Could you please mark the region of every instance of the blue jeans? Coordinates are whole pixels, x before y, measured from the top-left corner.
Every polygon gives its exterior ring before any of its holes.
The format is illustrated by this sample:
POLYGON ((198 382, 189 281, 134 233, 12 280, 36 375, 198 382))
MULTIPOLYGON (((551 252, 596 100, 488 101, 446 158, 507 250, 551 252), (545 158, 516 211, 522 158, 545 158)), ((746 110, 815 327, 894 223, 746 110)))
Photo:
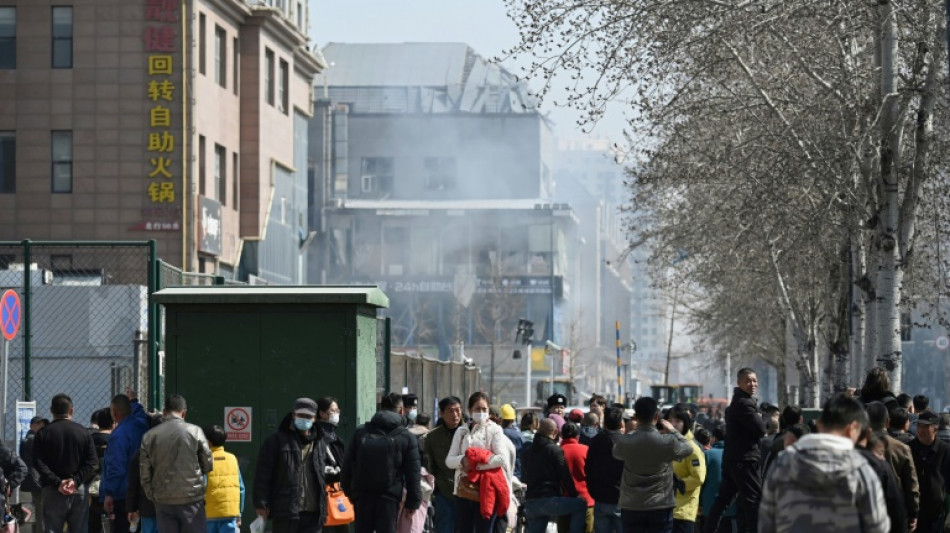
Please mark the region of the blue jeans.
POLYGON ((622 517, 624 533, 672 533, 673 529, 673 508, 664 509, 644 511, 622 510, 622 517))
POLYGON ((594 533, 623 533, 622 526, 621 510, 619 505, 603 503, 595 501, 594 510, 594 533))
POLYGON ((445 495, 440 492, 433 494, 433 503, 435 512, 434 519, 434 525, 435 533, 454 533, 456 524, 457 514, 456 498, 453 494, 445 495))
POLYGON ((140 517, 139 533, 158 533, 156 518, 140 517))
POLYGON ((571 519, 570 533, 585 533, 587 505, 585 500, 581 498, 561 497, 550 497, 546 498, 528 499, 525 503, 525 513, 527 525, 527 533, 544 533, 547 527, 548 522, 559 516, 570 515, 571 519))
POLYGON ((206 519, 206 525, 208 533, 238 533, 239 529, 237 525, 237 518, 226 518, 206 519))

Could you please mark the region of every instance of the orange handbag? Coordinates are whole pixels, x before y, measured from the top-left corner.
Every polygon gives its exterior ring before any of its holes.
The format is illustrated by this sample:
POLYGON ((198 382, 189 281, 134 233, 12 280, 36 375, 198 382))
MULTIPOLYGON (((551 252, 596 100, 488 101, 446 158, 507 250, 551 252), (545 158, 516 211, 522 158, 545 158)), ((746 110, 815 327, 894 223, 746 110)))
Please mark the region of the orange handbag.
POLYGON ((327 513, 326 526, 336 526, 348 524, 354 522, 355 518, 355 514, 352 504, 339 485, 339 483, 334 483, 326 485, 327 495, 327 513))

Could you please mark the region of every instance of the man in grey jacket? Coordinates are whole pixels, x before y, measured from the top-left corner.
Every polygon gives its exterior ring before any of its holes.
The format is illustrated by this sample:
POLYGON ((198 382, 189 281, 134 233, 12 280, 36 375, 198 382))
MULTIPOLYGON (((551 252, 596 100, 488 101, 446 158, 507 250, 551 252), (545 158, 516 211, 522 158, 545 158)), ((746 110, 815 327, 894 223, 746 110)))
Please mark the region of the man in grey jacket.
POLYGON ((624 531, 640 531, 648 533, 671 533, 673 526, 673 509, 675 505, 672 462, 686 458, 693 452, 689 442, 665 420, 659 420, 659 411, 657 403, 653 398, 641 397, 634 405, 637 430, 618 439, 613 448, 613 456, 624 463, 619 501, 624 531))
POLYGON ((163 533, 206 533, 206 518, 204 504, 206 485, 205 475, 213 469, 213 458, 201 427, 184 422, 187 409, 185 398, 174 393, 166 398, 163 413, 163 422, 144 434, 140 449, 140 465, 141 483, 147 498, 155 503, 157 527, 163 533))

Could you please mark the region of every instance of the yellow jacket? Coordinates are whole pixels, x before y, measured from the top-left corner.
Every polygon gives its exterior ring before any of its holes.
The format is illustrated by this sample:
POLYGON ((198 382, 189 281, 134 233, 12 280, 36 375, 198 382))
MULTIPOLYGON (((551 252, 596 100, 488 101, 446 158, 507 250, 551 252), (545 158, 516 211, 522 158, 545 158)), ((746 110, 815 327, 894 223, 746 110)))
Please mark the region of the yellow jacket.
POLYGON ((679 520, 695 522, 697 518, 701 488, 706 476, 705 454, 695 441, 691 431, 685 435, 693 450, 691 455, 682 460, 672 462, 673 473, 686 484, 685 494, 681 494, 678 490, 674 490, 676 503, 674 511, 674 519, 679 520))
POLYGON ((224 447, 212 447, 211 450, 214 463, 214 467, 208 474, 208 480, 205 498, 205 505, 206 517, 209 519, 237 517, 241 515, 244 489, 239 467, 236 457, 232 454, 224 451, 224 447))

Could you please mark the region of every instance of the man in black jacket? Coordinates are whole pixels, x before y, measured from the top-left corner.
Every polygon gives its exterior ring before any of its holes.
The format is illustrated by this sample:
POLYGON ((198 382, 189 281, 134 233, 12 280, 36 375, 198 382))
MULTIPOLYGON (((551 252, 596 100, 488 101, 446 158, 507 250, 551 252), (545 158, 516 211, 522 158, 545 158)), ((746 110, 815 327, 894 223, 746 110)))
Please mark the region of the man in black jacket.
POLYGON ((527 533, 543 533, 549 521, 558 516, 571 515, 570 533, 583 533, 586 525, 587 502, 579 497, 572 477, 566 463, 563 451, 557 444, 558 431, 555 421, 546 418, 541 420, 538 431, 530 448, 525 451, 522 468, 523 480, 527 485, 525 500, 525 513, 527 524, 527 533), (566 492, 570 497, 562 496, 566 492))
POLYGON ((722 513, 737 499, 739 532, 757 532, 757 517, 762 485, 760 466, 761 453, 759 444, 766 432, 765 423, 757 407, 757 401, 754 395, 757 390, 757 376, 751 368, 744 367, 737 372, 737 383, 732 400, 726 411, 726 429, 727 439, 723 455, 723 479, 718 495, 705 525, 705 533, 713 533, 717 531, 722 513))
POLYGON ((917 532, 922 533, 939 532, 943 530, 945 514, 944 501, 950 487, 950 447, 938 439, 936 434, 939 421, 938 415, 927 410, 918 416, 917 438, 909 444, 919 483, 919 510, 917 526, 917 532))
POLYGON ((317 403, 309 398, 299 398, 294 402, 292 411, 285 416, 276 432, 265 439, 259 453, 254 482, 254 504, 258 515, 273 520, 273 533, 315 533, 321 530, 326 520, 326 486, 324 472, 327 450, 323 443, 323 434, 319 426, 314 424, 317 413, 317 403))
POLYGON ((621 510, 619 506, 620 484, 624 466, 623 462, 613 457, 612 452, 615 443, 624 434, 621 432, 623 412, 623 408, 611 407, 603 415, 603 430, 591 439, 585 469, 588 490, 594 501, 594 533, 622 533, 621 510))
POLYGON ((356 518, 355 525, 356 533, 395 533, 399 507, 404 488, 406 493, 404 509, 408 518, 421 505, 421 463, 418 440, 404 425, 403 400, 401 395, 392 392, 381 400, 381 409, 370 421, 357 429, 346 451, 342 473, 342 488, 353 502, 356 518))
POLYGON ((92 437, 87 429, 72 420, 73 406, 70 396, 60 393, 52 398, 50 412, 55 420, 35 434, 33 464, 37 471, 44 494, 44 525, 47 531, 63 531, 65 525, 70 533, 85 532, 88 528, 89 499, 87 494, 88 482, 93 478, 98 461, 92 437))

